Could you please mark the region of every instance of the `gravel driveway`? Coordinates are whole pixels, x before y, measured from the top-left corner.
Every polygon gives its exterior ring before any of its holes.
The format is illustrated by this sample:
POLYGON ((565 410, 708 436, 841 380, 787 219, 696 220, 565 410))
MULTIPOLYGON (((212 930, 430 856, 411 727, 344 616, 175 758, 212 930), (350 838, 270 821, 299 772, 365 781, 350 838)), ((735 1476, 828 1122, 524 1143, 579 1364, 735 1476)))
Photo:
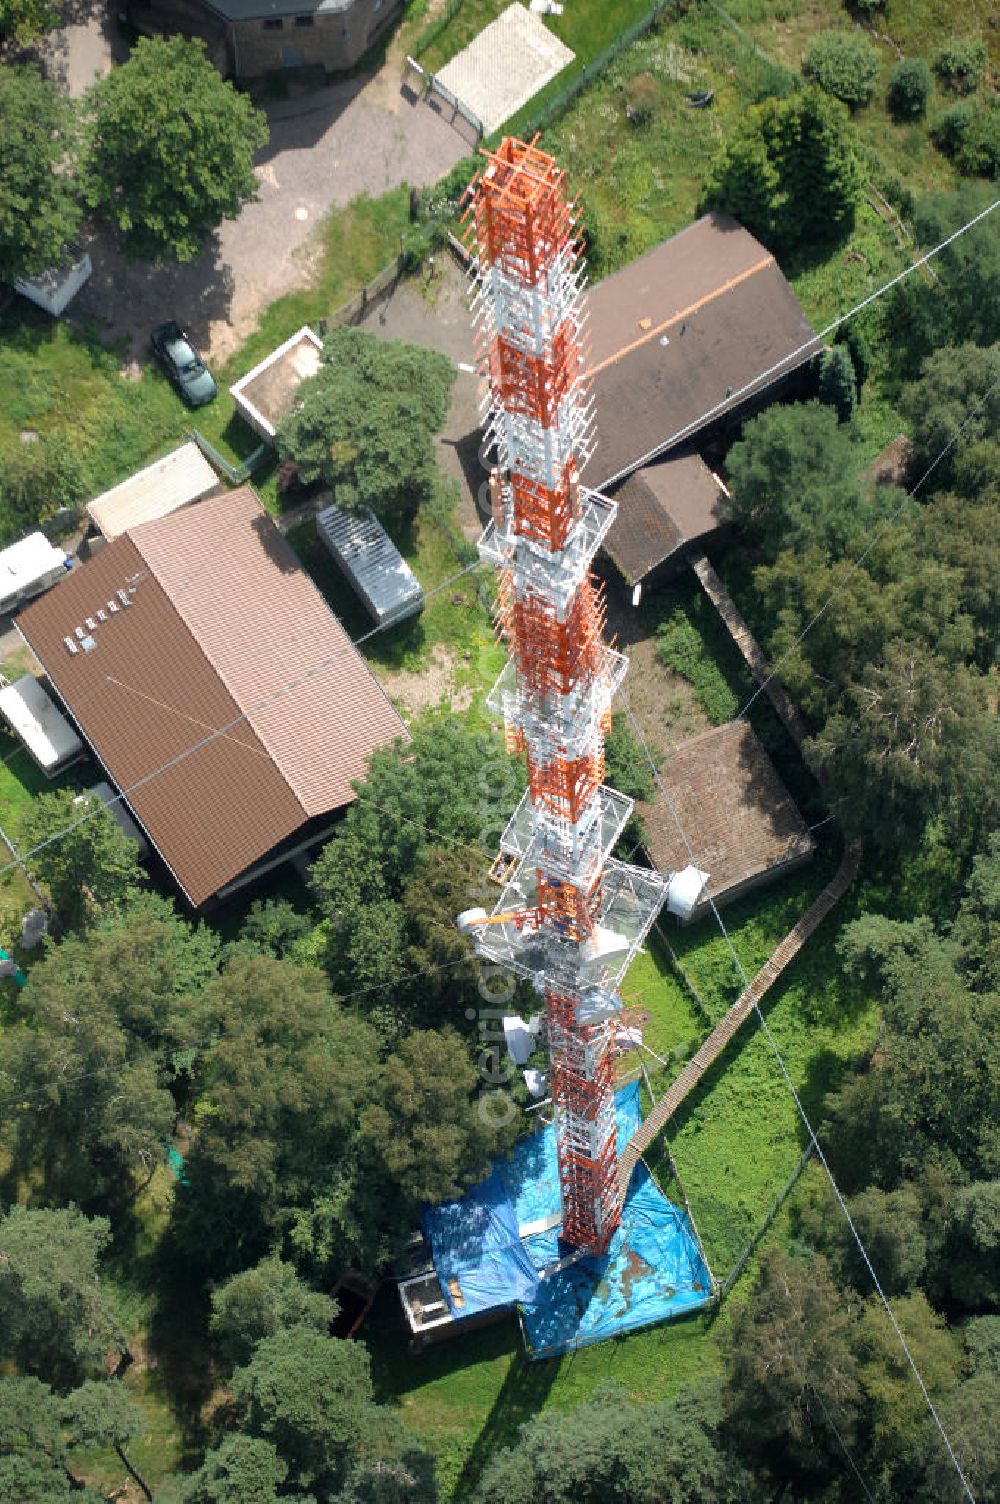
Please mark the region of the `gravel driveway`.
MULTIPOLYGON (((213 362, 222 363, 255 327, 260 311, 276 298, 306 283, 314 251, 314 231, 328 210, 365 191, 374 197, 403 182, 420 187, 434 182, 471 149, 465 139, 431 105, 415 100, 401 88, 400 61, 391 50, 380 74, 348 81, 269 107, 270 143, 257 157, 259 200, 246 206, 237 220, 224 222, 215 241, 195 263, 177 267, 130 264, 122 258, 110 233, 100 230, 87 239, 95 273, 73 304, 72 314, 94 319, 111 340, 123 338, 132 354, 145 353, 150 327, 168 317, 178 318, 213 362)), ((106 27, 96 12, 55 34, 52 47, 63 77, 78 91, 81 79, 110 66, 109 53, 100 56, 101 39, 110 48, 106 27)))

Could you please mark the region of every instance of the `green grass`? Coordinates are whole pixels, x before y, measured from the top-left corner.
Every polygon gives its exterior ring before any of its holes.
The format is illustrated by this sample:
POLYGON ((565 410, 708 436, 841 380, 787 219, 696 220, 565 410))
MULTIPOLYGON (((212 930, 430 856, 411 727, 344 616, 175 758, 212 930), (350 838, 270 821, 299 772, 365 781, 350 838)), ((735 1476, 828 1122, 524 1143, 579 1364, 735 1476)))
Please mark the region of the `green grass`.
MULTIPOLYGON (((544 17, 545 24, 575 55, 575 61, 560 73, 555 82, 561 90, 592 60, 604 51, 620 34, 650 10, 650 0, 616 0, 611 6, 604 0, 574 0, 574 4, 566 5, 563 15, 544 17)), ((438 71, 508 7, 509 0, 464 0, 445 27, 432 26, 426 29, 428 34, 433 30, 433 42, 425 47, 420 36, 414 42, 415 54, 427 71, 438 71)), ((534 109, 543 94, 531 102, 534 109)))
MULTIPOLYGON (((502 668, 505 654, 495 640, 488 609, 490 582, 478 571, 446 584, 470 559, 469 551, 454 528, 451 518, 451 497, 443 481, 438 494, 419 514, 412 527, 388 530, 429 598, 420 615, 381 632, 362 645, 363 654, 391 692, 393 673, 417 674, 426 669, 443 650, 451 664, 455 691, 471 701, 467 714, 474 725, 485 725, 491 720, 483 699, 502 668)), ((372 623, 341 573, 319 541, 311 519, 292 528, 287 535, 305 567, 353 640, 371 632, 372 623)))
MULTIPOLYGON (((220 394, 210 406, 192 412, 155 367, 148 365, 137 382, 122 375, 120 354, 103 346, 95 329, 70 327, 17 299, 0 321, 3 359, 0 363, 0 460, 18 444, 21 430, 64 435, 86 462, 89 495, 96 495, 182 442, 186 431, 195 426, 234 463, 244 460, 260 440, 238 415, 227 387, 302 324, 330 315, 395 257, 408 222, 408 190, 404 185, 374 200, 364 196, 328 215, 321 228, 322 246, 318 269, 309 287, 280 298, 265 311, 257 330, 234 357, 214 371, 220 394)), ((273 482, 265 471, 257 480, 270 511, 278 510, 273 482)))
MULTIPOLYGON (((518 1426, 544 1407, 565 1407, 590 1396, 601 1381, 614 1378, 638 1399, 655 1400, 720 1370, 719 1336, 729 1318, 698 1317, 648 1330, 544 1363, 527 1364, 513 1323, 488 1330, 412 1355, 392 1287, 381 1296, 365 1335, 381 1397, 396 1402, 407 1422, 437 1455, 445 1501, 466 1499, 488 1455, 515 1439, 518 1426)), ((714 1271, 723 1278, 764 1217, 798 1160, 805 1141, 795 1107, 764 1037, 749 1023, 672 1124, 668 1140, 714 1271)), ((825 923, 768 998, 764 1009, 795 1083, 812 1115, 818 1114, 823 1096, 872 1041, 874 1005, 840 976, 833 948, 843 926, 864 904, 854 891, 825 923)), ((650 1012, 645 1037, 656 1053, 673 1057, 670 1070, 652 1072, 653 1091, 660 1092, 710 1029, 669 960, 666 944, 654 937, 627 975, 626 1001, 650 1012)), ((742 964, 751 977, 824 886, 840 858, 831 846, 810 867, 726 910, 726 922, 742 964)), ((714 1017, 720 1017, 741 991, 741 980, 712 919, 682 930, 666 919, 663 930, 714 1017)), ((649 1156, 652 1168, 668 1191, 672 1177, 662 1139, 649 1156)))

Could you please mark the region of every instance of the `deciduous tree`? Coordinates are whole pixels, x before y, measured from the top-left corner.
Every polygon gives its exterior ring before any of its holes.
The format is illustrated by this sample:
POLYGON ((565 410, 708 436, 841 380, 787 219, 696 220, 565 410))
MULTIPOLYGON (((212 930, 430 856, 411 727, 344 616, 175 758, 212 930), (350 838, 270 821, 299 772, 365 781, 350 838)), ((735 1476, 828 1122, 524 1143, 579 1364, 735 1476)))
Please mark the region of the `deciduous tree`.
POLYGON ((466 1045, 453 1030, 424 1030, 406 1035, 397 1052, 386 1060, 379 1079, 377 1102, 364 1110, 361 1120, 362 1133, 383 1161, 389 1173, 410 1205, 425 1200, 436 1202, 457 1196, 486 1172, 491 1158, 513 1144, 519 1113, 506 1095, 495 1089, 487 1097, 466 1045))
POLYGON ((19 844, 32 870, 47 887, 64 926, 72 930, 88 923, 106 906, 117 901, 143 881, 136 844, 126 836, 109 811, 95 795, 78 802, 70 789, 37 795, 25 811, 18 824, 19 844))
POLYGON ((327 980, 320 971, 268 958, 236 957, 204 994, 206 1024, 219 1036, 199 1060, 196 1080, 200 1094, 196 1115, 200 1127, 187 1163, 187 1184, 179 1188, 179 1231, 187 1251, 218 1273, 244 1266, 263 1254, 279 1219, 309 1202, 318 1180, 351 1154, 357 1111, 369 1095, 376 1066, 376 1037, 370 1027, 334 1003, 327 980))
MULTIPOLYGON (((71 105, 54 84, 44 80, 34 67, 0 67, 0 281, 11 283, 19 276, 36 274, 62 261, 64 243, 73 238, 80 223, 81 211, 72 174, 65 169, 76 144, 71 105)), ((0 38, 6 30, 42 29, 53 13, 45 0, 0 0, 0 38)))
POLYGON ((99 1279, 100 1257, 110 1241, 110 1226, 106 1218, 89 1219, 73 1208, 46 1210, 14 1206, 0 1220, 0 1351, 12 1356, 23 1370, 59 1385, 102 1369, 109 1349, 124 1350, 124 1339, 109 1292, 99 1279))
POLYGON ((299 1277, 293 1265, 276 1256, 269 1256, 252 1268, 234 1275, 213 1291, 210 1328, 227 1362, 234 1366, 248 1362, 258 1342, 289 1326, 304 1325, 319 1331, 327 1331, 337 1314, 337 1303, 328 1296, 312 1288, 299 1277))
POLYGON ((729 211, 778 255, 823 244, 850 229, 863 186, 863 174, 845 106, 813 86, 782 99, 769 99, 747 111, 740 127, 731 133, 710 166, 702 197, 702 207, 729 211))
POLYGON ((352 328, 339 328, 326 339, 319 370, 299 387, 296 409, 278 426, 277 442, 280 455, 295 461, 304 482, 321 481, 334 488, 337 502, 354 507, 369 507, 385 522, 410 521, 432 490, 435 472, 433 439, 445 420, 455 368, 441 353, 395 341, 380 341, 372 335, 352 328))
POLYGON ((516 1445, 497 1449, 489 1460, 473 1497, 476 1504, 601 1504, 613 1498, 631 1504, 749 1504, 763 1498, 750 1474, 720 1441, 718 1403, 712 1390, 695 1390, 670 1403, 638 1404, 615 1385, 605 1385, 589 1400, 570 1409, 545 1410, 523 1426, 516 1445))
POLYGON ((221 221, 237 217, 243 205, 257 196, 252 156, 269 140, 266 119, 209 63, 202 40, 173 37, 139 38, 128 60, 91 87, 84 101, 88 137, 84 168, 88 201, 124 233, 126 248, 139 259, 189 262, 197 256, 221 221))
MULTIPOLYGON (((368 1354, 360 1344, 331 1338, 302 1326, 281 1331, 259 1343, 249 1364, 235 1371, 231 1385, 242 1431, 271 1443, 287 1468, 290 1485, 315 1491, 320 1498, 329 1498, 345 1483, 357 1463, 389 1465, 404 1463, 409 1453, 420 1453, 394 1412, 374 1403, 368 1354)), ((428 1504, 433 1494, 421 1492, 413 1495, 413 1504, 428 1504)))

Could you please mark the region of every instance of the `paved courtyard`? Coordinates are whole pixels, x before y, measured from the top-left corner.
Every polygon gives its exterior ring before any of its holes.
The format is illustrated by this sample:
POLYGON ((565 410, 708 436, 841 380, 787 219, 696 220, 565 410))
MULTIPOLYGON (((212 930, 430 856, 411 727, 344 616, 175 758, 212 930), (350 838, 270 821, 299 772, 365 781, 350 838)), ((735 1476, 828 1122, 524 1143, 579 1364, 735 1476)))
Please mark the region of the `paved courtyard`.
MULTIPOLYGON (((224 222, 215 241, 195 263, 152 268, 123 260, 110 233, 98 230, 87 242, 95 273, 72 306, 72 314, 94 319, 110 340, 123 339, 133 355, 145 353, 151 326, 175 316, 216 364, 224 360, 254 329, 261 311, 274 299, 306 283, 316 250, 314 231, 330 208, 344 204, 363 191, 375 196, 403 182, 420 187, 434 182, 470 149, 466 140, 437 110, 402 91, 400 58, 391 50, 380 74, 351 80, 268 107, 271 142, 257 157, 259 200, 246 206, 237 220, 224 222)), ((120 57, 120 43, 106 7, 83 2, 52 39, 46 67, 76 94, 120 57)))

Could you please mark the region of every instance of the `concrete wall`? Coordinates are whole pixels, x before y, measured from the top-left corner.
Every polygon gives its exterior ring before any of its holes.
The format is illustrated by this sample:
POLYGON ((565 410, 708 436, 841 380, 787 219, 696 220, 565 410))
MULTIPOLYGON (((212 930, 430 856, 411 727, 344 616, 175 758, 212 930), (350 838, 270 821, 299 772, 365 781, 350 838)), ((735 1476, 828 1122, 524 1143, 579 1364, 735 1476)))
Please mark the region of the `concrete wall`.
POLYGON ((376 38, 399 15, 402 0, 354 0, 343 11, 331 14, 312 12, 304 2, 302 15, 278 18, 281 22, 258 20, 235 23, 231 29, 231 66, 235 77, 252 78, 275 70, 290 71, 299 66, 320 66, 329 71, 348 70, 356 64, 376 38))
POLYGON ((330 72, 352 69, 382 32, 399 17, 403 0, 354 0, 338 13, 320 14, 304 0, 300 15, 226 23, 198 0, 130 0, 129 17, 136 29, 147 34, 174 33, 205 38, 212 63, 225 75, 248 79, 277 71, 294 72, 297 67, 321 67, 330 72))

